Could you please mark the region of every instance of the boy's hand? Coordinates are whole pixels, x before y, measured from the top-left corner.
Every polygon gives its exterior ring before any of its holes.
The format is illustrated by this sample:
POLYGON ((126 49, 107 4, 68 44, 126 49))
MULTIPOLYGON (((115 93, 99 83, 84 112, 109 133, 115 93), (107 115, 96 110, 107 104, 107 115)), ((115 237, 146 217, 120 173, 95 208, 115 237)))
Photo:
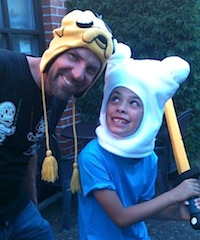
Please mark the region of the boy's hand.
MULTIPOLYGON (((176 202, 183 202, 193 197, 200 197, 200 186, 198 180, 194 178, 190 178, 183 181, 177 186, 171 190, 174 198, 178 201, 176 202)), ((199 201, 198 202, 199 204, 199 201)))
MULTIPOLYGON (((184 201, 184 203, 180 203, 178 206, 178 209, 180 217, 183 220, 190 220, 190 215, 188 207, 189 207, 189 201, 184 201)), ((195 204, 195 206, 199 212, 200 210, 200 197, 199 197, 194 200, 195 204)))

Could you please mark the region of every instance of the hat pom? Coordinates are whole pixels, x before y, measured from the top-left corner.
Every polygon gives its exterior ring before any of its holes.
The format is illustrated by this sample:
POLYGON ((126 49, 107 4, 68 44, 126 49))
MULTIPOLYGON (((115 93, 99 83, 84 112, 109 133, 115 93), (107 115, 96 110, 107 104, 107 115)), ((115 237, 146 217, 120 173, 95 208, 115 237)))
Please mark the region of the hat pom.
POLYGON ((171 76, 174 80, 175 81, 180 84, 181 83, 187 78, 190 72, 190 66, 188 62, 181 58, 177 56, 171 56, 162 60, 162 65, 163 63, 165 67, 171 76))
POLYGON ((131 48, 127 45, 123 43, 119 43, 115 38, 114 41, 114 47, 115 51, 114 54, 111 55, 107 62, 109 64, 115 63, 117 64, 127 58, 128 60, 131 56, 131 48))
POLYGON ((110 72, 114 66, 119 66, 120 64, 124 64, 126 60, 130 60, 131 56, 131 50, 129 46, 123 43, 118 43, 116 39, 114 39, 114 47, 115 51, 114 54, 111 55, 107 62, 106 75, 106 77, 110 72))
POLYGON ((58 179, 58 165, 56 160, 54 156, 52 156, 52 152, 51 150, 47 150, 46 152, 46 156, 43 162, 41 174, 42 176, 42 180, 49 182, 55 182, 56 179, 58 179))
POLYGON ((73 193, 80 192, 78 193, 82 192, 81 184, 80 181, 80 177, 78 167, 78 165, 75 161, 73 164, 73 172, 71 180, 70 188, 72 193, 75 194, 73 193))

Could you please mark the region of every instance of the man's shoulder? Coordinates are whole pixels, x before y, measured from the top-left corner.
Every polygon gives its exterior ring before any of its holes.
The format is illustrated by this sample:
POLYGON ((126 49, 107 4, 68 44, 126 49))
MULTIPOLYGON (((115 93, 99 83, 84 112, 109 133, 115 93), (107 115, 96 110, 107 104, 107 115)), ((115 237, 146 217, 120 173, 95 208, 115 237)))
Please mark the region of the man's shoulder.
POLYGON ((0 55, 2 56, 6 56, 4 57, 9 56, 19 56, 26 55, 24 53, 16 52, 15 52, 11 50, 5 49, 1 49, 0 47, 0 55))
POLYGON ((15 62, 19 62, 20 60, 24 61, 26 59, 26 55, 23 53, 16 52, 9 50, 4 49, 0 49, 0 55, 1 65, 4 61, 7 64, 15 64, 15 62))
POLYGON ((0 49, 0 70, 1 74, 6 74, 3 76, 7 76, 9 78, 15 76, 17 79, 17 75, 23 76, 27 74, 29 74, 29 68, 27 59, 25 54, 11 51, 10 50, 0 49))

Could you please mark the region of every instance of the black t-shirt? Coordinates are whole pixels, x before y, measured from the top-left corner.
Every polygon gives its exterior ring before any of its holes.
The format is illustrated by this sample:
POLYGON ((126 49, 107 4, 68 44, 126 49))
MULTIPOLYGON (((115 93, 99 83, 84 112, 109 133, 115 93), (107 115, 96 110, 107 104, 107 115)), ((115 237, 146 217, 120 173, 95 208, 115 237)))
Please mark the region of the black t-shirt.
MULTIPOLYGON (((45 130, 41 96, 41 91, 36 84, 31 74, 27 60, 25 55, 5 50, 0 50, 0 223, 15 216, 24 208, 29 201, 25 194, 21 185, 21 181, 25 175, 29 159, 36 151, 38 146, 36 142, 44 136, 45 130)), ((51 129, 55 128, 62 112, 66 106, 67 101, 61 101, 52 97, 46 96, 47 108, 47 116, 51 121, 52 125, 51 129), (56 105, 55 111, 51 119, 52 105, 56 105)))

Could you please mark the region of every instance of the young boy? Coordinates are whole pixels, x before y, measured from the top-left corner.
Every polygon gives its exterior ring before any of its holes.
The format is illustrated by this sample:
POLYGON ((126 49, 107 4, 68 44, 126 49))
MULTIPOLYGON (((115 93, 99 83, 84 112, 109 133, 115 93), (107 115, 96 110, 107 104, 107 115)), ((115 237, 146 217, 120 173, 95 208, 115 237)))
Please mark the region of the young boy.
POLYGON ((162 61, 154 60, 134 60, 130 58, 131 52, 128 46, 121 44, 117 44, 115 53, 108 62, 105 78, 104 97, 102 103, 100 114, 100 125, 96 130, 97 138, 89 143, 81 152, 78 159, 82 191, 79 195, 79 235, 81 240, 111 240, 115 239, 120 240, 140 239, 145 240, 150 239, 145 224, 143 220, 152 217, 170 219, 180 219, 189 220, 188 208, 182 203, 187 199, 200 196, 200 187, 197 179, 189 179, 184 181, 179 185, 173 189, 154 198, 155 190, 155 182, 157 174, 157 157, 153 150, 156 136, 161 125, 164 111, 165 104, 169 98, 173 96, 181 83, 187 78, 190 68, 187 62, 178 57, 170 57, 166 58, 162 61))

